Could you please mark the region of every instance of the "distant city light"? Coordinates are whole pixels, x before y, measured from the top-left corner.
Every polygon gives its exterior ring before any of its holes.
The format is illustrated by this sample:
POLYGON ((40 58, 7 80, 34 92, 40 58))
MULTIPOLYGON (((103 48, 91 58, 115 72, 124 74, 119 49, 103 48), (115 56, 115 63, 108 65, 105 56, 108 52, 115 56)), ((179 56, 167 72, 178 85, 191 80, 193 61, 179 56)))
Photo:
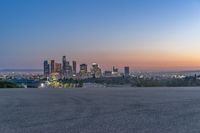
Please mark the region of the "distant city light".
POLYGON ((42 88, 46 87, 45 86, 44 82, 43 84, 42 82, 40 86, 42 87, 40 88, 42 88))

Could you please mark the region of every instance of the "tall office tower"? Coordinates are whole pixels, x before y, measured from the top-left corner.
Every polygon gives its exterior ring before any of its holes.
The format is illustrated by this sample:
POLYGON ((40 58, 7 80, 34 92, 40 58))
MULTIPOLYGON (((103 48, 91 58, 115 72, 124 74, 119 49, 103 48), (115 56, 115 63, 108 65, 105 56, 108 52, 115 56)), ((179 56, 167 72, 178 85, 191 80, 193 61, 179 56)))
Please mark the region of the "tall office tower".
POLYGON ((50 69, 49 64, 47 60, 45 60, 43 66, 44 64, 43 68, 44 66, 44 76, 47 77, 48 77, 50 73, 50 69))
POLYGON ((80 67, 80 72, 86 72, 87 74, 87 64, 81 64, 80 67))
POLYGON ((113 66, 112 73, 118 73, 118 68, 115 68, 115 66, 113 66))
POLYGON ((85 64, 81 64, 80 67, 80 76, 83 78, 87 77, 87 65, 85 64))
POLYGON ((66 56, 63 56, 62 60, 63 64, 62 70, 62 74, 64 78, 71 78, 72 76, 72 69, 70 65, 69 61, 66 60, 66 56))
POLYGON ((57 73, 61 73, 62 68, 61 65, 62 67, 61 63, 56 63, 55 66, 55 72, 57 73))
POLYGON ((113 66, 112 72, 112 76, 118 76, 116 77, 120 76, 120 73, 118 72, 118 68, 116 68, 113 66))
POLYGON ((66 69, 66 73, 65 78, 71 78, 73 74, 72 73, 72 66, 71 66, 67 64, 66 69))
POLYGON ((91 72, 92 76, 98 78, 102 76, 101 70, 98 64, 97 63, 93 63, 92 65, 91 72))
POLYGON ((76 65, 76 61, 73 61, 72 64, 72 68, 73 74, 76 74, 76 70, 77 66, 76 65))
POLYGON ((55 60, 51 60, 51 73, 55 73, 55 60))
POLYGON ((125 76, 129 76, 130 70, 129 72, 129 68, 130 67, 126 66, 124 68, 124 74, 125 76))
POLYGON ((62 61, 62 74, 65 75, 66 74, 66 70, 67 66, 66 56, 63 56, 62 61))

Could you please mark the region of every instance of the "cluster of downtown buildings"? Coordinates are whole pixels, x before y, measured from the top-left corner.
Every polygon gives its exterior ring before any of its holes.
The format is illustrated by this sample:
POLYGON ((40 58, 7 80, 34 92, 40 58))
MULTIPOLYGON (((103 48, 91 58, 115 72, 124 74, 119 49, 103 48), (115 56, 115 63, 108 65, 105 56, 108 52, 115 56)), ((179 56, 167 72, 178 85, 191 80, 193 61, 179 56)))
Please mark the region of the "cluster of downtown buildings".
POLYGON ((125 76, 129 76, 129 68, 128 66, 124 67, 124 73, 120 73, 118 69, 113 66, 112 71, 106 71, 102 72, 102 70, 98 64, 97 63, 93 63, 89 71, 88 66, 87 64, 80 64, 79 71, 77 71, 77 63, 76 61, 72 61, 71 65, 69 61, 67 61, 66 56, 63 56, 62 59, 62 63, 58 63, 53 60, 47 61, 49 60, 45 60, 43 65, 44 73, 44 77, 48 78, 49 77, 53 77, 57 79, 67 79, 71 78, 78 79, 97 78, 106 77, 116 77, 125 76))

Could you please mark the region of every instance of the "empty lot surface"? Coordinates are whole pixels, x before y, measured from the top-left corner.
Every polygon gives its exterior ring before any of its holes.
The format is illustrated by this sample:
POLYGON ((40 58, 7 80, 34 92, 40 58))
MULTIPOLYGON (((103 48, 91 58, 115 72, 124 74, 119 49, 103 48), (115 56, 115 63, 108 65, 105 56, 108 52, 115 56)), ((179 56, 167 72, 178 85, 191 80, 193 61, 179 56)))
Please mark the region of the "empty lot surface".
POLYGON ((0 89, 0 133, 200 133, 200 88, 131 88, 125 87, 123 88, 89 88, 67 89, 0 89))

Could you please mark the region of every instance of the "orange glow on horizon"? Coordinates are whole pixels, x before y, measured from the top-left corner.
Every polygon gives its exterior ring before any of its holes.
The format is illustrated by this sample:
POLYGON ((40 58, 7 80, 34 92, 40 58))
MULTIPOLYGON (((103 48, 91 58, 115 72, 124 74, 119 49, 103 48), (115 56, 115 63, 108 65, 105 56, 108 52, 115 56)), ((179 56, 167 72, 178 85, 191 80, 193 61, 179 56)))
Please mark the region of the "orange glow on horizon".
POLYGON ((157 51, 133 50, 135 51, 119 52, 101 52, 88 55, 86 54, 81 55, 82 57, 85 56, 86 62, 90 62, 91 63, 93 61, 97 62, 105 69, 111 68, 113 65, 122 68, 127 65, 131 67, 132 69, 141 70, 183 70, 190 69, 192 70, 200 68, 200 56, 198 56, 198 53, 183 52, 179 53, 164 51, 157 51), (91 55, 95 55, 92 58, 91 55))

